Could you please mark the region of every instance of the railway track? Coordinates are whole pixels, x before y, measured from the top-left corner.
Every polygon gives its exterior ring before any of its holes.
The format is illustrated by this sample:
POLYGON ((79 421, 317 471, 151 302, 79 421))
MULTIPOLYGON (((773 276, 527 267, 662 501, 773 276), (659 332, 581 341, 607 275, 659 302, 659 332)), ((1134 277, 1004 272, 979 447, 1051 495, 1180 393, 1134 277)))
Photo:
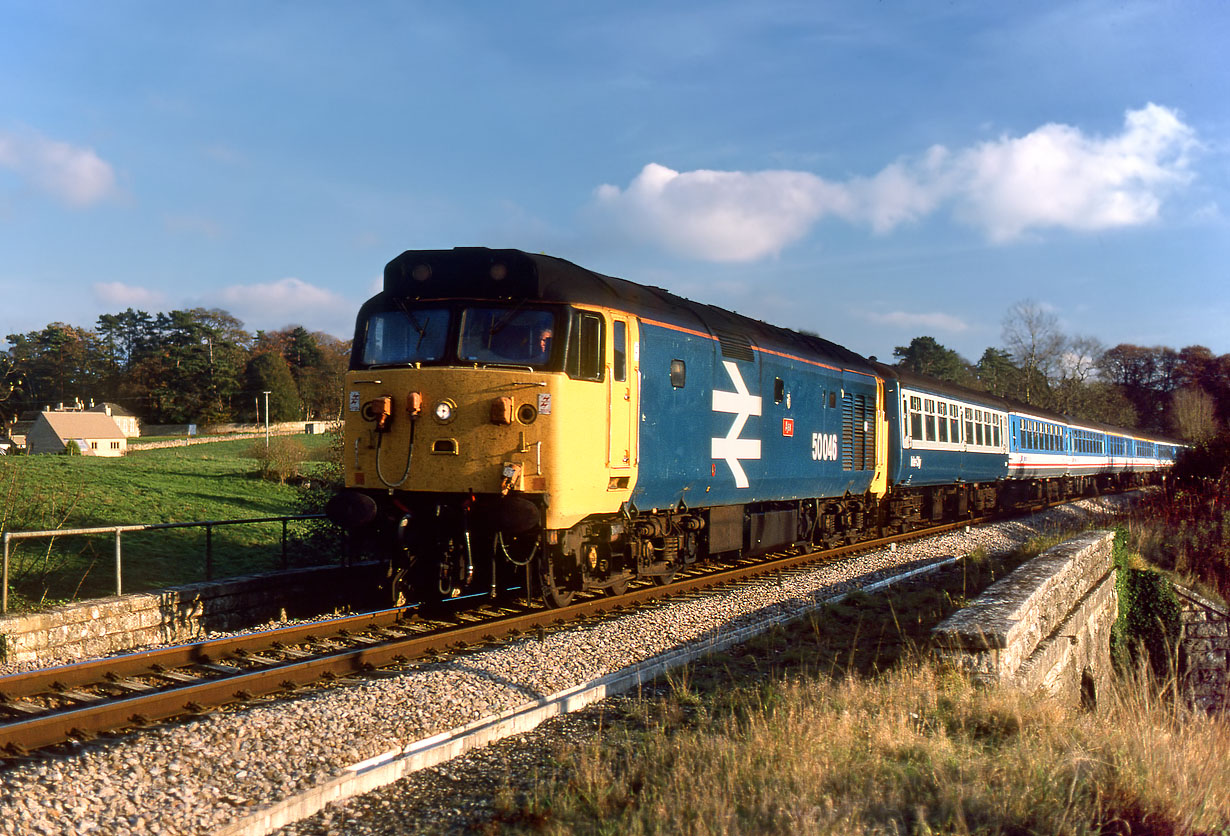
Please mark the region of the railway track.
POLYGON ((770 560, 743 560, 730 564, 690 568, 669 585, 643 584, 617 596, 591 598, 554 610, 533 603, 489 604, 435 618, 426 617, 413 606, 107 658, 0 677, 0 757, 14 758, 64 743, 132 729, 267 697, 288 696, 301 688, 338 681, 442 653, 456 652, 528 633, 542 635, 545 631, 585 619, 620 612, 658 600, 782 572, 820 561, 833 561, 854 553, 1001 519, 996 517, 943 525, 821 551, 780 555, 770 560))

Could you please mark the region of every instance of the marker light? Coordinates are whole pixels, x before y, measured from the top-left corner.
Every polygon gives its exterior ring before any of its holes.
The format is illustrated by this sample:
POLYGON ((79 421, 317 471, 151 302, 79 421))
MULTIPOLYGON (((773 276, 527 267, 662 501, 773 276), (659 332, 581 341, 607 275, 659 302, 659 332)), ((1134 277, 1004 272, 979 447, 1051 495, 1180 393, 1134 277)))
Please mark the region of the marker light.
POLYGON ((437 421, 441 423, 449 423, 454 417, 455 404, 451 401, 446 399, 437 403, 434 409, 434 416, 437 421))

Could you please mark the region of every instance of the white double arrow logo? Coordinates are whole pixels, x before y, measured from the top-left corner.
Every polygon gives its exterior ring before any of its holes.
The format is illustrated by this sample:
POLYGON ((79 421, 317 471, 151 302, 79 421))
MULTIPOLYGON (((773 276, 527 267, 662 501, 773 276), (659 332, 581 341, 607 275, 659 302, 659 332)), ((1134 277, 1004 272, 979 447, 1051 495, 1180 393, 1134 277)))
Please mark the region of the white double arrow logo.
POLYGON ((723 364, 732 380, 735 388, 734 392, 714 390, 712 394, 712 411, 735 414, 735 418, 725 438, 712 438, 712 458, 724 460, 731 470, 738 488, 746 488, 750 485, 740 459, 757 460, 761 459, 761 441, 757 439, 744 439, 739 437, 749 417, 762 415, 762 397, 751 395, 742 378, 738 367, 733 361, 723 360, 723 364))

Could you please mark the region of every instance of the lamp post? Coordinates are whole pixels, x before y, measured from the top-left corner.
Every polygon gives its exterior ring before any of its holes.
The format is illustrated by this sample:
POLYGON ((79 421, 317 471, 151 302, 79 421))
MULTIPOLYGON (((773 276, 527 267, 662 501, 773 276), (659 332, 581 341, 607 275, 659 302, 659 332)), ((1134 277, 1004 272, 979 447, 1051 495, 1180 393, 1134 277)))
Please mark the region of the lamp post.
POLYGON ((268 450, 269 444, 269 412, 268 397, 270 393, 270 390, 263 391, 265 406, 265 424, 266 446, 268 450))

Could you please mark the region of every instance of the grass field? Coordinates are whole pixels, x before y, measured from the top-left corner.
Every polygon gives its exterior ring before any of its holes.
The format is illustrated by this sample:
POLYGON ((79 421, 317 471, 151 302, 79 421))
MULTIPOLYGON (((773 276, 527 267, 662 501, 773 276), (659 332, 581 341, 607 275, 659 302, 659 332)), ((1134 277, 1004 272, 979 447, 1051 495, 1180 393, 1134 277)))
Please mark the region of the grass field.
MULTIPOLYGON (((117 459, 71 456, 0 457, 0 528, 9 531, 220 520, 300 514, 300 492, 294 486, 260 478, 253 445, 264 441, 238 440, 138 452, 117 459)), ((53 541, 15 541, 11 563, 10 609, 76 597, 89 597, 114 593, 114 535, 61 537, 53 541)), ((122 538, 124 591, 138 591, 205 579, 206 532, 202 529, 125 533, 122 538)), ((213 533, 214 577, 275 569, 280 565, 281 524, 216 527, 213 533)), ((324 471, 330 436, 301 436, 292 442, 302 446, 300 471, 307 477, 324 471)), ((290 535, 303 528, 304 523, 291 523, 290 535)))

